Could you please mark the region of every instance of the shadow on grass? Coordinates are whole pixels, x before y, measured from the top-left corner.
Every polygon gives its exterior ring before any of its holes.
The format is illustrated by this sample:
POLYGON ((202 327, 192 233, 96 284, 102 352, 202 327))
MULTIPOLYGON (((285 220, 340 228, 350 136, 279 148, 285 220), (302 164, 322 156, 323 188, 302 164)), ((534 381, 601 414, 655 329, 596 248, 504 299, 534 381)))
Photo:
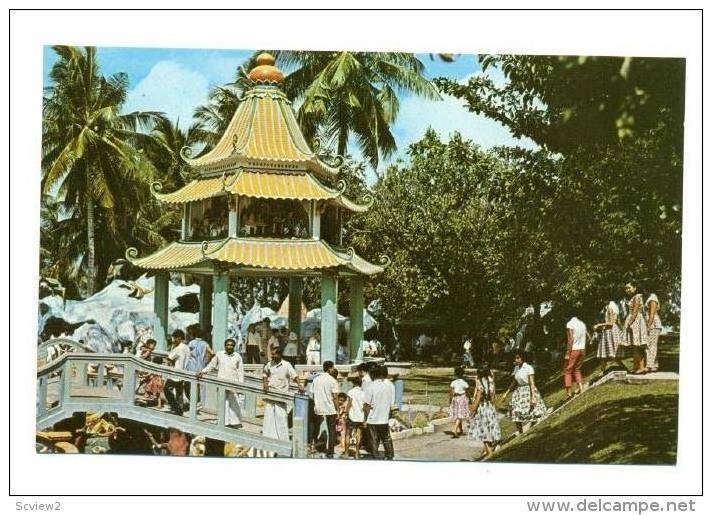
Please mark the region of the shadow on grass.
POLYGON ((676 463, 678 397, 675 385, 664 386, 666 393, 643 393, 620 397, 621 389, 642 388, 630 385, 601 386, 606 390, 598 399, 584 407, 570 405, 532 429, 510 447, 502 449, 493 460, 500 462, 633 464, 652 464, 671 465, 676 463))

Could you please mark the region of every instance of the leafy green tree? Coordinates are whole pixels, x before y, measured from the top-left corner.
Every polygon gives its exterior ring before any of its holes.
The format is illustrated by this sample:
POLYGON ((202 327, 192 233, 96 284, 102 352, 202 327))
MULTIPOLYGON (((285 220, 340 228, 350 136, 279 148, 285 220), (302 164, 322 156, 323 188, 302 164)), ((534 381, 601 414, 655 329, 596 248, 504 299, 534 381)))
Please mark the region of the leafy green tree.
POLYGON ((87 291, 93 293, 97 285, 100 265, 107 266, 108 249, 125 242, 124 229, 129 225, 132 213, 142 202, 141 195, 147 193, 146 187, 153 174, 153 167, 138 149, 141 143, 151 137, 140 130, 150 128, 158 113, 120 113, 126 98, 128 79, 125 74, 119 73, 107 78, 100 75, 94 47, 83 48, 58 46, 53 48, 59 57, 49 73, 53 84, 46 89, 43 106, 42 189, 45 194, 57 194, 68 208, 86 223, 86 255, 81 259, 88 276, 87 291), (97 234, 108 239, 109 246, 97 245, 97 234), (97 260, 97 248, 102 249, 103 255, 97 260))
POLYGON ((524 233, 533 235, 546 245, 539 256, 549 277, 538 273, 521 279, 520 287, 541 293, 563 305, 575 305, 592 316, 605 299, 620 293, 621 284, 632 275, 642 279, 646 287, 669 295, 670 300, 679 296, 682 199, 682 157, 684 98, 684 60, 674 59, 533 56, 479 56, 484 71, 494 67, 504 74, 505 82, 494 81, 488 74, 477 75, 464 85, 443 78, 435 81, 443 92, 464 99, 468 109, 503 123, 516 136, 526 136, 540 145, 540 150, 500 149, 499 155, 508 164, 492 193, 506 209, 500 216, 509 217, 524 233))

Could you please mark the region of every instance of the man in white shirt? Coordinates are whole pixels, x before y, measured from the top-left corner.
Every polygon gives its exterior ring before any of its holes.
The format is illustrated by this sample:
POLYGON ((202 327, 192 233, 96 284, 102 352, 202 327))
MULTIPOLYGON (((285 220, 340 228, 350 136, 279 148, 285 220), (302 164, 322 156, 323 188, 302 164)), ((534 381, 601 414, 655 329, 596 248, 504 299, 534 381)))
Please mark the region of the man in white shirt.
POLYGON ((327 429, 327 438, 326 458, 333 458, 336 439, 336 423, 338 400, 338 395, 340 391, 339 385, 337 379, 338 373, 333 362, 326 360, 323 365, 323 371, 319 376, 315 378, 312 385, 312 389, 314 400, 314 411, 316 416, 324 419, 327 429))
POLYGON ((583 389, 581 368, 585 355, 587 333, 585 323, 580 320, 574 315, 566 324, 567 334, 567 350, 564 359, 565 363, 564 372, 564 382, 567 398, 573 397, 571 390, 573 380, 576 381, 578 389, 576 394, 580 394, 583 389))
POLYGON ((308 341, 306 352, 306 365, 316 365, 320 364, 320 333, 317 329, 308 341))
MULTIPOLYGON (((236 343, 231 337, 224 342, 224 350, 217 352, 208 365, 196 374, 198 378, 213 370, 217 369, 217 378, 237 383, 244 383, 244 368, 242 358, 239 353, 235 351, 236 343)), ((237 428, 241 428, 241 408, 237 394, 233 391, 227 391, 225 403, 225 423, 227 427, 237 428)))
MULTIPOLYGON (((173 347, 166 358, 173 364, 173 367, 177 370, 185 370, 186 363, 190 354, 190 350, 188 346, 185 342, 185 334, 182 330, 176 329, 171 336, 173 347)), ((182 380, 166 379, 164 387, 164 394, 173 414, 183 416, 183 396, 184 384, 182 380)))
MULTIPOLYGON (((297 373, 289 362, 282 359, 281 349, 277 346, 271 350, 272 359, 263 367, 263 388, 265 392, 273 391, 288 392, 290 380, 295 382, 301 392, 302 388, 297 381, 297 373)), ((265 399, 262 435, 283 440, 289 440, 287 411, 285 403, 273 400, 265 399)))
POLYGON ((386 460, 392 460, 394 456, 394 450, 389 427, 390 411, 395 408, 395 389, 393 383, 386 380, 389 372, 385 366, 377 366, 371 373, 373 381, 369 388, 364 393, 364 410, 369 432, 370 453, 375 459, 378 455, 378 448, 383 441, 386 460))

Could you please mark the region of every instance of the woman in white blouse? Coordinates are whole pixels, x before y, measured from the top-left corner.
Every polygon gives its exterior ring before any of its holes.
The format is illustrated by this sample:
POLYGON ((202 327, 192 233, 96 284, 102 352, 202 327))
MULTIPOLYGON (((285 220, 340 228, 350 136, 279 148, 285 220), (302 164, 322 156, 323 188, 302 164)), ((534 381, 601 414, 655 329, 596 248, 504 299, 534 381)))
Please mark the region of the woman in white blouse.
POLYGON ((662 324, 659 315, 660 304, 656 293, 650 293, 645 303, 646 322, 646 326, 648 337, 648 345, 646 349, 646 366, 645 370, 651 372, 656 372, 658 369, 657 355, 658 351, 658 339, 662 328, 662 324))
POLYGON ((537 421, 546 414, 546 407, 542 398, 535 384, 535 375, 533 367, 528 362, 528 357, 526 352, 519 351, 514 354, 514 361, 515 367, 513 373, 514 377, 510 385, 502 397, 503 402, 510 392, 515 389, 510 402, 510 417, 517 427, 520 434, 524 429, 524 424, 529 424, 537 421))

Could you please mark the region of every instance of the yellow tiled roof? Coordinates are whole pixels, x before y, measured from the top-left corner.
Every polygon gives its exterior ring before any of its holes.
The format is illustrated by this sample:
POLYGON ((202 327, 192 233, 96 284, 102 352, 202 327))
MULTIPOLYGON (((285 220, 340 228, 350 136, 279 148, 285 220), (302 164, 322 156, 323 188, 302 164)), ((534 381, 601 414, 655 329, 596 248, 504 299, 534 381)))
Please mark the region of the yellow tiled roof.
POLYGON ((173 243, 151 255, 139 259, 134 248, 127 251, 127 258, 135 265, 143 269, 164 270, 178 269, 208 261, 216 261, 248 268, 258 268, 275 271, 319 270, 339 267, 366 275, 372 275, 383 271, 383 267, 369 262, 358 256, 351 250, 345 252, 336 250, 321 240, 292 239, 287 240, 260 238, 227 238, 229 239, 206 243, 204 252, 201 243, 187 243, 179 242, 173 243))
POLYGON ((166 194, 160 193, 160 188, 154 187, 154 194, 158 200, 169 203, 184 203, 213 197, 226 193, 249 197, 271 199, 320 200, 332 200, 339 205, 354 212, 363 212, 367 210, 369 205, 358 204, 343 196, 342 191, 328 188, 322 184, 308 173, 289 174, 283 173, 271 173, 251 171, 243 171, 234 176, 229 177, 224 180, 220 177, 195 180, 175 192, 166 194))
POLYGON ((248 92, 239 105, 229 125, 216 146, 204 155, 194 159, 188 159, 189 165, 205 171, 226 170, 232 165, 262 164, 282 169, 307 170, 324 175, 335 175, 338 170, 322 162, 311 149, 304 138, 295 116, 284 93, 278 89, 265 86, 258 86, 248 92))

